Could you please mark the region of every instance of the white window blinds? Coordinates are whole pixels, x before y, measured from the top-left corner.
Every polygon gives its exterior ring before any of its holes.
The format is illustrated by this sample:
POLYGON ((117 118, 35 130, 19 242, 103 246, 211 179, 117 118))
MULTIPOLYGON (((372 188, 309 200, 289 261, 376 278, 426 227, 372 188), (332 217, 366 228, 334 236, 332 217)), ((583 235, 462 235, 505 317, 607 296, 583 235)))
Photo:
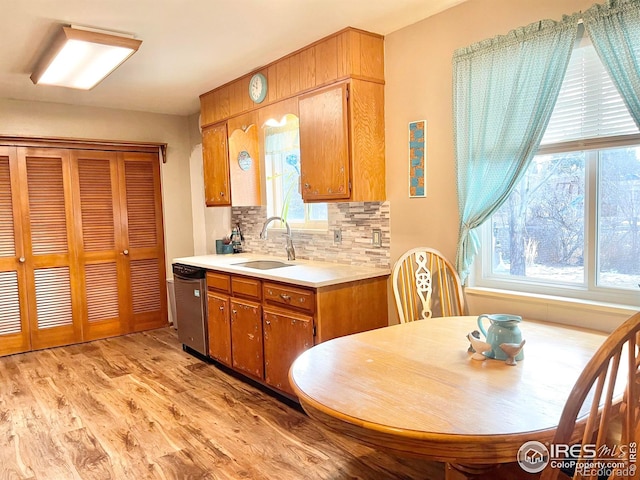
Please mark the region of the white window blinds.
POLYGON ((638 129, 628 111, 625 104, 605 69, 592 45, 587 45, 574 48, 556 105, 541 144, 546 145, 583 139, 608 137, 638 133, 638 129))

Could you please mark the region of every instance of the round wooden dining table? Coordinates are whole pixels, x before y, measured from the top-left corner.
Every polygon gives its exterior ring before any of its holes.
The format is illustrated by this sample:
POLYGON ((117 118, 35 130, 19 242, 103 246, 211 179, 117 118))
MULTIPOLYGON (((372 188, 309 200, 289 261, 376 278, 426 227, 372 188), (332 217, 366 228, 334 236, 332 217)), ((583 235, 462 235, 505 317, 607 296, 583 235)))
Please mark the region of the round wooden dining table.
POLYGON ((308 415, 336 431, 348 435, 377 448, 419 456, 447 463, 446 478, 461 478, 486 470, 488 466, 516 461, 518 449, 530 439, 548 443, 552 440, 565 403, 576 380, 588 361, 606 338, 606 333, 547 323, 523 321, 520 326, 525 343, 524 358, 512 367, 501 360, 487 359, 483 361, 472 359, 467 334, 478 328, 475 316, 435 318, 396 325, 338 338, 314 346, 296 358, 289 372, 291 386, 308 415))

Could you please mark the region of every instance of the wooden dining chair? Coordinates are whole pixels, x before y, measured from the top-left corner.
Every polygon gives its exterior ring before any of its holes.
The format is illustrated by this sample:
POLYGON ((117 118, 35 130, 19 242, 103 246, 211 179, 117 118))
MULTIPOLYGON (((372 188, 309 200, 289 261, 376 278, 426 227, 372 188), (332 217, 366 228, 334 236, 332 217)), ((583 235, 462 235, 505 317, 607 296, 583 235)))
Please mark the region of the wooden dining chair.
POLYGON ((460 279, 452 264, 437 250, 425 247, 418 247, 405 252, 394 265, 392 275, 393 288, 399 319, 401 323, 435 317, 464 315, 464 298, 460 279))
MULTIPOLYGON (((584 445, 589 445, 599 451, 602 446, 611 448, 636 444, 636 450, 640 441, 640 312, 631 317, 610 334, 585 367, 571 391, 560 418, 558 427, 552 444, 581 445, 579 456, 569 459, 584 463, 589 461, 584 445), (616 398, 613 391, 616 384, 625 386, 624 395, 616 398)), ((615 479, 636 480, 640 479, 640 458, 636 457, 634 473, 601 477, 594 475, 583 475, 580 471, 564 472, 549 465, 538 475, 526 474, 518 464, 505 465, 480 477, 483 480, 490 480, 521 478, 540 478, 540 480, 555 480, 560 478, 583 479, 615 479)))

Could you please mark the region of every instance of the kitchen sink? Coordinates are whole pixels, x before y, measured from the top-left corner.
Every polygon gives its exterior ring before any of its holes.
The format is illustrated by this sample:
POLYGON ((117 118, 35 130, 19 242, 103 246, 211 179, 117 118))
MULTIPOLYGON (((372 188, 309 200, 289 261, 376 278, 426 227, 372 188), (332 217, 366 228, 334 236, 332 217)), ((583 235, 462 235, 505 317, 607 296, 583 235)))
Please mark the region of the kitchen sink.
POLYGON ((254 269, 265 270, 284 267, 288 266, 292 266, 292 264, 285 263, 280 261, 270 260, 256 260, 252 261, 237 263, 233 265, 241 266, 254 269))

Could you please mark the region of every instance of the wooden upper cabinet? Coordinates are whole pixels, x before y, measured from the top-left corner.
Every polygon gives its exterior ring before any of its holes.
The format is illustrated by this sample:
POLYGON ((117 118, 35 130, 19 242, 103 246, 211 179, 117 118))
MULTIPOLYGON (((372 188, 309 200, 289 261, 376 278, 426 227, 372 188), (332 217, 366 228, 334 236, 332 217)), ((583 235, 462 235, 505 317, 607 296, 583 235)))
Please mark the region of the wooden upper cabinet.
POLYGON ((379 201, 384 201, 386 197, 385 177, 386 173, 385 160, 384 90, 384 85, 356 79, 352 79, 349 83, 349 134, 351 177, 352 182, 350 200, 354 202, 379 201))
POLYGON ((260 109, 267 105, 303 94, 315 89, 349 78, 354 78, 384 84, 384 36, 352 28, 346 28, 307 46, 229 83, 201 95, 201 126, 205 127, 253 110, 260 109), (256 104, 249 99, 248 88, 250 77, 256 73, 262 73, 267 78, 268 84, 267 96, 264 102, 256 104))
POLYGON ((339 83, 299 97, 302 198, 306 202, 345 201, 385 201, 385 180, 383 86, 375 83, 351 79, 349 83, 339 83))
POLYGON ((225 122, 208 127, 203 130, 203 153, 206 206, 259 206, 262 202, 260 181, 261 161, 259 142, 259 128, 257 124, 257 115, 254 111, 250 113, 232 118, 225 122))
POLYGON ((342 83, 299 97, 299 103, 302 199, 306 202, 346 199, 350 198, 349 130, 347 96, 347 84, 342 83))
POLYGON ((259 186, 254 186, 252 175, 237 175, 238 141, 253 142, 253 133, 250 129, 243 135, 231 138, 237 127, 231 127, 232 123, 247 123, 242 117, 250 113, 258 118, 258 146, 261 141, 259 132, 264 118, 273 116, 272 110, 281 111, 285 105, 288 113, 297 114, 300 119, 300 158, 303 201, 308 202, 345 201, 382 201, 386 200, 385 177, 384 89, 384 37, 352 28, 348 28, 325 38, 201 96, 201 121, 205 162, 205 182, 207 205, 258 205, 259 186), (268 88, 264 102, 255 105, 249 98, 248 89, 249 80, 254 73, 261 73, 267 78, 268 88), (222 181, 228 178, 222 171, 223 165, 214 164, 213 158, 228 158, 231 165, 231 187, 222 181), (248 198, 240 197, 236 203, 233 184, 237 178, 243 178, 242 191, 248 193, 248 198), (229 145, 227 150, 216 130, 228 122, 229 145), (291 109, 290 102, 298 103, 291 109))
POLYGON ((203 143, 204 178, 205 192, 205 201, 207 206, 227 206, 231 205, 231 198, 229 164, 227 129, 226 122, 205 128, 202 133, 203 143))

